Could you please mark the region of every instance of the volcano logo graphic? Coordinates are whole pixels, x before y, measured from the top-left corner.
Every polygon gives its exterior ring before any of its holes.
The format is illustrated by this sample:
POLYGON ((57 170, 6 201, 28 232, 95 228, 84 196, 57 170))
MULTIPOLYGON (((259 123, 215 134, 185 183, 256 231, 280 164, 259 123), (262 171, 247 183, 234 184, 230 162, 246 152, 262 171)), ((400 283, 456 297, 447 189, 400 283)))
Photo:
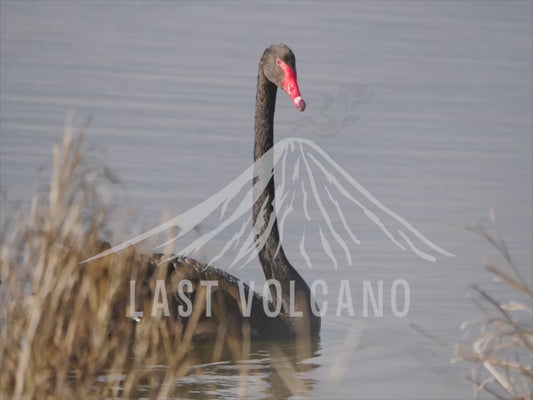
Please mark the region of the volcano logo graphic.
MULTIPOLYGON (((278 142, 258 160, 228 185, 214 195, 187 211, 155 227, 85 261, 91 261, 177 228, 177 234, 155 248, 164 248, 174 242, 179 242, 180 248, 176 255, 192 257, 198 254, 218 236, 224 233, 234 232, 206 263, 214 266, 224 256, 230 256, 232 261, 226 268, 242 268, 255 258, 258 250, 263 247, 276 218, 279 228, 280 244, 286 236, 285 222, 291 215, 298 219, 297 232, 291 227, 290 240, 298 238, 301 257, 310 268, 314 267, 309 252, 311 245, 314 255, 318 250, 325 254, 335 269, 341 264, 352 265, 352 249, 365 243, 364 232, 355 232, 351 222, 362 216, 376 226, 385 239, 404 251, 410 251, 428 261, 435 262, 438 255, 450 257, 454 256, 429 240, 410 223, 380 202, 318 146, 310 140, 298 138, 288 138, 278 142), (252 209, 254 193, 262 193, 276 170, 278 174, 274 208, 276 217, 269 220, 265 226, 252 226, 252 209), (184 237, 210 215, 218 215, 215 227, 182 245, 184 237)), ((267 202, 261 206, 264 211, 273 200, 267 196, 267 202)), ((264 218, 257 218, 258 223, 264 218)))

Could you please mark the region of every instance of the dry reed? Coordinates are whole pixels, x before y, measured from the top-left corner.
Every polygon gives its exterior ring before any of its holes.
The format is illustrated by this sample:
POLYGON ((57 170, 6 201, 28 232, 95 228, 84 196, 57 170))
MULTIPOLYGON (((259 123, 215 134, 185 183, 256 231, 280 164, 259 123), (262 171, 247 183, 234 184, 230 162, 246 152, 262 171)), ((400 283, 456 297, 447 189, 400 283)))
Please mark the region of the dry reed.
MULTIPOLYGON (((484 238, 496 248, 506 263, 507 270, 490 261, 485 262, 485 269, 492 274, 496 282, 502 283, 509 288, 513 298, 502 301, 477 285, 473 285, 471 289, 477 304, 484 314, 481 319, 463 322, 461 329, 469 332, 476 331, 476 337, 470 350, 460 345, 454 345, 455 352, 452 362, 465 361, 472 363, 471 373, 468 379, 473 382, 476 399, 483 390, 501 399, 533 399, 533 292, 530 286, 531 280, 526 280, 515 265, 503 240, 498 239, 478 225, 468 228, 484 238)), ((532 273, 529 266, 527 273, 532 273)))
MULTIPOLYGON (((496 238, 480 225, 467 228, 478 234, 494 246, 502 257, 507 268, 502 267, 490 261, 485 262, 485 269, 492 274, 495 281, 506 286, 505 293, 513 297, 503 301, 498 299, 492 294, 476 285, 470 287, 475 302, 484 315, 480 318, 464 322, 461 327, 467 337, 473 337, 470 348, 461 344, 448 342, 428 333, 418 326, 410 325, 419 332, 442 345, 451 347, 454 352, 451 363, 463 361, 471 363, 471 370, 466 379, 472 382, 476 399, 484 391, 498 399, 533 400, 533 292, 531 286, 531 279, 526 280, 515 265, 503 240, 496 238)), ((532 271, 530 267, 526 272, 531 275, 532 271)))
MULTIPOLYGON (((144 319, 138 324, 129 318, 129 279, 145 282, 148 289, 153 285, 146 261, 132 249, 123 253, 84 264, 80 261, 100 252, 102 247, 99 237, 108 216, 106 206, 95 187, 95 173, 83 163, 83 134, 75 137, 68 128, 62 143, 54 145, 54 159, 51 183, 46 196, 35 194, 29 215, 20 215, 12 219, 2 232, 0 276, 2 288, 0 338, 0 398, 60 399, 116 397, 129 398, 141 395, 153 398, 165 398, 176 391, 176 381, 186 373, 190 361, 186 356, 189 344, 182 339, 176 322, 160 316, 144 319), (163 373, 149 366, 165 366, 163 373)), ((139 306, 148 309, 148 302, 139 306)), ((187 328, 194 329, 193 323, 187 328)))
MULTIPOLYGON (((152 258, 137 253, 133 248, 87 263, 82 261, 102 251, 107 245, 99 240, 109 218, 109 211, 95 184, 97 173, 84 162, 83 135, 74 135, 68 126, 62 142, 54 146, 51 184, 45 195, 38 193, 34 196, 30 213, 4 218, 10 222, 3 226, 0 238, 0 398, 27 399, 150 398, 188 397, 179 383, 193 365, 208 361, 219 361, 223 356, 228 360, 244 360, 250 357, 250 342, 245 330, 238 341, 229 334, 224 323, 219 326, 218 337, 205 358, 205 350, 195 353, 194 331, 204 309, 203 296, 196 296, 194 312, 186 325, 160 314, 136 322, 130 317, 130 279, 137 282, 137 308, 150 316, 156 279, 165 279, 168 265, 162 264, 154 271, 152 258)), ((249 372, 246 366, 241 369, 240 384, 235 393, 246 396, 246 382, 249 372)), ((102 167, 101 177, 108 175, 106 167, 102 167)), ((284 365, 277 367, 280 373, 284 373, 284 365)))

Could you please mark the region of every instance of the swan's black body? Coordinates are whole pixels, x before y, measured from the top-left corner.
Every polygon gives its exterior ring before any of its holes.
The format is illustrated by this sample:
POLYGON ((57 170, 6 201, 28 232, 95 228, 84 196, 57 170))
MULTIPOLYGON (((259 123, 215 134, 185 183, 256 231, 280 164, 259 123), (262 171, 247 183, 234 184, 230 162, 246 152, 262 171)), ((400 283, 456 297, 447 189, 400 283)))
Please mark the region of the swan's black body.
MULTIPOLYGON (((219 284, 213 294, 213 307, 212 318, 218 322, 222 321, 233 329, 240 332, 244 324, 249 323, 251 337, 255 339, 266 339, 300 337, 310 337, 318 335, 320 328, 320 318, 311 312, 311 294, 308 285, 289 262, 281 246, 277 224, 275 220, 263 246, 257 250, 266 279, 278 280, 282 289, 281 297, 282 301, 281 313, 276 317, 267 316, 263 307, 263 299, 254 292, 250 317, 244 317, 241 312, 238 279, 221 270, 206 266, 192 259, 183 257, 173 260, 171 270, 188 279, 217 280, 219 284), (292 309, 303 314, 293 318, 288 314, 291 309, 290 300, 290 281, 294 281, 294 303, 292 309)), ((300 95, 296 80, 295 57, 291 50, 284 44, 270 46, 265 51, 259 63, 255 118, 255 138, 254 161, 263 156, 273 145, 273 130, 276 95, 278 87, 286 91, 301 111, 306 107, 300 95)), ((254 185, 253 221, 256 238, 262 234, 261 229, 267 226, 271 218, 275 218, 273 203, 275 196, 274 178, 271 177, 265 189, 261 192, 254 185), (265 221, 257 221, 261 217, 265 221)), ((209 336, 210 328, 198 333, 198 337, 209 336)), ((256 163, 255 177, 261 176, 262 171, 258 171, 256 163)), ((274 168, 271 161, 266 170, 274 168)), ((271 293, 275 303, 277 293, 271 293)), ((249 288, 245 284, 245 291, 248 296, 249 288)), ((275 286, 270 286, 273 291, 275 286)))

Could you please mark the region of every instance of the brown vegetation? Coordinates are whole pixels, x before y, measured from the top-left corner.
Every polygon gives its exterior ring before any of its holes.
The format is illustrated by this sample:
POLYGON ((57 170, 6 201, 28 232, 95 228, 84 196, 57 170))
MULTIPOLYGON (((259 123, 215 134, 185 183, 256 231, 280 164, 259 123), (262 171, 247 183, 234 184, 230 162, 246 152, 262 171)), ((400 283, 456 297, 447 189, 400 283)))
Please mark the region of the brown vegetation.
MULTIPOLYGON (((44 399, 48 398, 133 397, 143 388, 142 395, 152 398, 165 398, 176 391, 176 383, 194 361, 188 354, 194 347, 190 338, 203 305, 199 303, 186 329, 174 320, 159 316, 143 319, 138 323, 129 318, 130 279, 144 282, 149 291, 156 277, 167 273, 164 264, 153 277, 146 260, 132 249, 88 263, 80 262, 102 251, 100 235, 109 214, 94 185, 94 175, 83 163, 82 136, 75 138, 67 132, 62 143, 54 146, 54 165, 49 193, 35 195, 30 214, 14 217, 2 234, 0 275, 2 292, 0 334, 0 397, 44 399), (164 365, 163 369, 149 368, 164 365)), ((234 358, 243 357, 247 347, 235 342, 231 348, 234 358)), ((151 301, 137 305, 150 311, 151 301)), ((218 345, 213 356, 220 357, 221 349, 218 345)))
MULTIPOLYGON (((140 396, 150 398, 188 397, 186 385, 180 385, 180 381, 193 367, 198 373, 200 364, 224 360, 231 362, 249 359, 251 351, 249 331, 233 332, 230 319, 218 321, 215 339, 206 344, 193 341, 196 335, 208 326, 202 316, 205 309, 203 293, 194 297, 193 314, 185 320, 151 314, 156 279, 167 279, 167 285, 176 285, 180 278, 179 270, 169 278, 167 263, 157 263, 157 257, 142 255, 132 248, 89 262, 82 262, 110 246, 100 240, 110 214, 95 182, 98 171, 86 164, 83 148, 83 134, 75 136, 67 129, 63 142, 54 146, 54 163, 49 190, 34 195, 30 214, 10 215, 2 226, 0 255, 0 398, 57 399, 112 398, 134 398, 140 396), (151 316, 137 321, 130 317, 130 280, 136 280, 136 308, 151 316)), ((288 394, 304 394, 308 391, 307 384, 295 375, 301 367, 292 355, 286 355, 280 346, 269 345, 266 349, 271 353, 272 379, 281 381, 288 394)), ((246 381, 255 373, 244 364, 240 370, 240 382, 235 388, 235 394, 247 397, 246 381)), ((206 387, 201 392, 216 397, 216 388, 206 387)), ((99 176, 109 176, 104 166, 99 176)), ((214 310, 222 305, 214 301, 214 310)))

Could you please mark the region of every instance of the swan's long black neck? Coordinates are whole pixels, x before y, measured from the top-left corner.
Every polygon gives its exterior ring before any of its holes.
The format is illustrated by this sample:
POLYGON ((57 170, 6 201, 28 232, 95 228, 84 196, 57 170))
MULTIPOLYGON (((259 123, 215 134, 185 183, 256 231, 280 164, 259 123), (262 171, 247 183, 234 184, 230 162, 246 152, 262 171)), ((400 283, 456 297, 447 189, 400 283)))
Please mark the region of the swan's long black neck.
MULTIPOLYGON (((274 207, 275 189, 273 170, 273 157, 269 157, 268 162, 256 163, 273 145, 273 129, 277 87, 265 77, 260 67, 258 78, 255 120, 254 173, 254 190, 253 221, 259 257, 266 279, 277 279, 282 287, 282 312, 288 315, 290 308, 290 281, 294 281, 295 289, 295 309, 303 311, 304 317, 294 318, 293 324, 297 334, 309 333, 313 335, 320 329, 320 318, 313 315, 310 311, 310 292, 309 288, 303 279, 289 262, 281 245, 274 207), (262 247, 258 244, 258 238, 262 235, 270 224, 271 228, 262 247), (263 185, 255 184, 262 176, 269 180, 264 190, 260 190, 263 185)), ((271 286, 273 303, 276 304, 276 295, 275 288, 271 286)))
POLYGON ((274 202, 275 196, 275 186, 273 174, 263 191, 259 190, 262 185, 255 185, 258 179, 268 179, 273 168, 273 163, 271 159, 267 160, 263 159, 261 163, 257 163, 273 145, 273 132, 274 114, 276 99, 277 87, 272 83, 260 72, 258 76, 258 85, 257 89, 255 123, 254 170, 254 191, 253 222, 255 230, 256 240, 260 237, 271 222, 272 226, 263 247, 259 247, 259 258, 267 279, 276 279, 281 282, 288 281, 290 277, 289 271, 293 268, 286 258, 280 242, 277 220, 271 221, 271 218, 275 218, 274 202), (264 218, 260 222, 258 218, 264 218))

